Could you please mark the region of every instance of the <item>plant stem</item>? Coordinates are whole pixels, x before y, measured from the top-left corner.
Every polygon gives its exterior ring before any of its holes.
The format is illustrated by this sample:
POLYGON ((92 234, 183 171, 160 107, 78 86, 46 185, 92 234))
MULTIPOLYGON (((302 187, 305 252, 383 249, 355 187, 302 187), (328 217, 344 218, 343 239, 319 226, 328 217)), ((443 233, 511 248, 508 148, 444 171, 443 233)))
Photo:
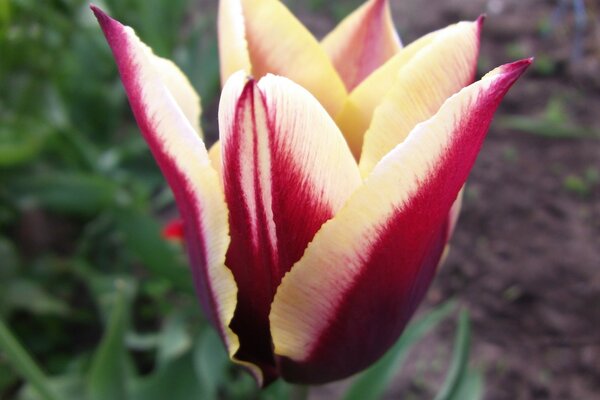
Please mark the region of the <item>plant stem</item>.
POLYGON ((26 381, 30 383, 44 400, 61 400, 52 390, 44 373, 21 345, 1 319, 0 320, 0 349, 5 353, 6 357, 13 365, 17 371, 26 381))
POLYGON ((308 399, 310 386, 306 385, 291 385, 290 395, 289 400, 306 400, 308 399))

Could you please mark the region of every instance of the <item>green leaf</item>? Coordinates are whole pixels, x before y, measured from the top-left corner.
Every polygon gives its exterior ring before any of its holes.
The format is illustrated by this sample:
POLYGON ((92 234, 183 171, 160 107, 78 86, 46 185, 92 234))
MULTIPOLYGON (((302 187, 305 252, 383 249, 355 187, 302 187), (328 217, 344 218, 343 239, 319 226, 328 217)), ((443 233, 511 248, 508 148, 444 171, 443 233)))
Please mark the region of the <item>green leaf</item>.
POLYGON ((11 167, 26 163, 37 157, 43 147, 46 138, 51 131, 48 125, 27 119, 23 119, 19 121, 5 121, 0 127, 0 167, 11 167))
POLYGON ((158 277, 162 277, 168 280, 179 289, 192 293, 193 285, 189 268, 183 265, 181 256, 161 235, 161 226, 155 219, 133 208, 117 210, 116 217, 118 228, 124 237, 126 247, 138 258, 142 261, 145 267, 158 277))
POLYGON ((44 373, 19 342, 0 318, 0 350, 2 350, 2 354, 12 365, 19 374, 32 385, 39 398, 45 400, 59 400, 60 398, 50 385, 48 380, 44 373))
POLYGON ((175 312, 166 319, 158 340, 157 359, 158 368, 162 367, 169 361, 180 356, 188 351, 192 346, 192 338, 187 330, 186 321, 182 313, 175 312))
POLYGON ((482 399, 483 395, 484 387, 484 380, 483 373, 476 369, 468 369, 468 370, 458 384, 458 388, 457 388, 456 393, 452 398, 452 400, 478 400, 482 399))
MULTIPOLYGON (((78 373, 48 378, 49 387, 59 396, 58 398, 62 400, 80 400, 85 398, 85 389, 84 380, 78 373)), ((44 400, 44 398, 39 395, 31 384, 26 384, 19 393, 18 400, 44 400)))
POLYGON ((207 327, 202 333, 194 349, 194 369, 201 386, 207 399, 216 399, 219 387, 224 381, 227 368, 229 365, 229 360, 221 340, 213 328, 207 327))
POLYGON ((52 173, 54 174, 22 175, 15 177, 9 181, 7 191, 16 197, 16 201, 24 207, 34 204, 62 214, 73 215, 93 215, 115 203, 117 196, 117 187, 110 181, 99 176, 80 173, 52 173))
POLYGON ((88 400, 128 400, 126 378, 127 366, 126 351, 124 339, 126 327, 128 302, 127 289, 124 281, 117 281, 115 300, 105 333, 99 348, 94 355, 87 383, 88 400))
POLYGON ((451 301, 439 306, 408 326, 398 341, 381 359, 368 369, 359 375, 354 381, 344 396, 344 400, 372 400, 380 398, 402 366, 411 348, 425 336, 430 331, 434 328, 455 309, 455 302, 451 301))
POLYGON ((449 370, 441 389, 436 396, 434 400, 447 400, 460 399, 457 396, 462 382, 467 372, 468 362, 470 347, 470 322, 468 312, 461 309, 455 341, 454 348, 449 370))
POLYGON ((194 371, 192 352, 188 352, 180 357, 172 360, 161 368, 148 377, 141 378, 134 382, 130 399, 133 400, 188 400, 200 399, 212 400, 212 398, 205 396, 200 381, 198 380, 194 371))
POLYGON ((0 269, 0 281, 5 282, 14 276, 20 263, 19 256, 16 249, 14 244, 8 239, 4 237, 0 236, 0 258, 2 261, 2 266, 0 269))
POLYGON ((24 279, 13 279, 0 296, 3 302, 3 306, 8 308, 26 310, 36 315, 53 315, 64 316, 69 313, 69 307, 64 301, 49 294, 38 282, 24 279))
POLYGON ((269 386, 264 390, 259 393, 259 400, 290 400, 292 393, 292 389, 291 385, 280 379, 269 386))

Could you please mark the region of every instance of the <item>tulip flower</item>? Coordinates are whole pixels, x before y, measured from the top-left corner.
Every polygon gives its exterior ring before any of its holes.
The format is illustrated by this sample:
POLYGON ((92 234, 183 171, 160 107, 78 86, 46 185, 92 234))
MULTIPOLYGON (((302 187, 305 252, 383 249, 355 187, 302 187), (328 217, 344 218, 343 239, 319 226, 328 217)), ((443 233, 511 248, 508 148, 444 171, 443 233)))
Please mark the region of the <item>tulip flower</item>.
POLYGON ((371 0, 349 16, 320 43, 276 0, 220 0, 219 39, 223 85, 219 108, 219 142, 208 152, 199 127, 200 101, 186 77, 171 62, 156 56, 131 30, 92 6, 111 48, 137 123, 174 194, 183 223, 182 229, 198 294, 206 315, 218 330, 232 360, 248 368, 263 386, 278 377, 297 383, 323 383, 347 377, 371 365, 397 340, 432 281, 456 220, 460 192, 475 161, 495 111, 504 95, 532 61, 524 60, 498 67, 473 84, 482 20, 462 22, 430 34, 402 49, 385 1, 371 0))

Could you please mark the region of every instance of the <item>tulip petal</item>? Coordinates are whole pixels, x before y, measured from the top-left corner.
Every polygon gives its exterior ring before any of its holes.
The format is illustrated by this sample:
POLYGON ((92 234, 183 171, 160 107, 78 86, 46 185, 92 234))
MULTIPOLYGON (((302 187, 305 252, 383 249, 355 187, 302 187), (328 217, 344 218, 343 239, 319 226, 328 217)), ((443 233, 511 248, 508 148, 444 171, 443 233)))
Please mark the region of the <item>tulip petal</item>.
POLYGON ((219 0, 218 21, 218 40, 221 81, 223 86, 229 77, 239 70, 243 70, 249 73, 252 71, 248 43, 246 39, 245 18, 241 0, 219 0))
POLYGON ((345 84, 347 90, 351 91, 369 75, 397 53, 401 48, 401 43, 393 22, 390 11, 388 0, 370 0, 340 22, 337 27, 322 40, 321 44, 329 56, 345 84))
POLYGON ((202 137, 202 131, 200 126, 201 106, 200 97, 192 86, 189 80, 175 64, 170 60, 154 55, 148 46, 147 53, 152 61, 154 67, 160 76, 162 81, 181 110, 196 132, 202 137))
POLYGON ((217 172, 217 174, 221 188, 223 188, 222 176, 223 170, 222 164, 221 145, 219 141, 218 141, 212 145, 208 152, 209 158, 213 167, 217 172))
POLYGON ((382 159, 365 182, 351 197, 333 219, 324 224, 308 247, 302 258, 283 279, 273 302, 270 318, 274 349, 282 376, 291 382, 320 383, 343 378, 368 366, 384 353, 397 339, 429 286, 447 240, 449 212, 473 165, 496 108, 509 88, 530 64, 530 59, 500 67, 447 100, 434 117, 416 126, 407 139, 382 159))
POLYGON ((361 160, 363 176, 367 175, 377 161, 403 139, 417 123, 426 120, 438 110, 444 100, 471 82, 474 78, 479 48, 479 37, 482 19, 475 22, 462 22, 425 36, 406 47, 360 84, 349 96, 336 120, 347 139, 354 155, 361 160), (387 112, 381 111, 382 115, 375 121, 374 111, 380 107, 384 109, 392 108, 396 114, 392 116, 387 112), (394 129, 401 128, 397 132, 386 129, 385 125, 391 116, 395 122, 394 129), (371 132, 368 147, 363 150, 363 138, 369 127, 371 132), (364 157, 362 151, 368 153, 364 157))
POLYGON ((112 19, 95 6, 91 6, 112 50, 132 109, 141 131, 174 194, 179 211, 184 221, 184 232, 194 280, 201 303, 207 316, 219 331, 230 353, 235 353, 239 345, 237 337, 228 326, 235 310, 237 288, 231 272, 224 264, 226 252, 230 241, 227 220, 228 212, 223 193, 219 188, 217 173, 211 165, 204 143, 175 99, 170 86, 163 81, 162 69, 157 67, 150 49, 139 40, 133 30, 112 19))
POLYGON ((221 99, 219 117, 224 171, 223 176, 226 200, 230 210, 231 244, 225 261, 232 270, 239 288, 238 305, 231 327, 239 335, 241 346, 236 357, 259 365, 263 371, 266 383, 276 374, 269 329, 268 315, 275 291, 282 277, 301 256, 308 243, 324 222, 332 217, 361 182, 357 166, 341 133, 331 118, 313 96, 300 86, 285 78, 268 75, 257 83, 240 72, 232 76, 225 86, 221 99))
POLYGON ((257 79, 269 73, 285 76, 307 89, 316 97, 331 115, 336 115, 347 95, 344 85, 324 50, 312 35, 291 13, 279 0, 221 0, 219 23, 220 47, 220 54, 223 60, 222 78, 228 77, 232 72, 242 69, 250 73, 257 79), (245 46, 247 50, 247 55, 238 54, 245 46), (246 63, 246 58, 250 63, 250 71, 246 63))

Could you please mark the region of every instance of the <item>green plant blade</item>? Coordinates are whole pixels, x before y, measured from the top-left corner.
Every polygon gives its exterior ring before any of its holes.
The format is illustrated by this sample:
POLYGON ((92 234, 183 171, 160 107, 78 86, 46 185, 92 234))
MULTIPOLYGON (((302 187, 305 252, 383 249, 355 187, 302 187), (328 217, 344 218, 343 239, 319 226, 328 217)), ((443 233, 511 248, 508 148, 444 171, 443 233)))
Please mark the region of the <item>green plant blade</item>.
POLYGON ((224 383, 224 379, 226 376, 226 371, 229 366, 229 358, 217 333, 211 327, 205 328, 197 342, 194 351, 194 370, 207 399, 217 398, 219 386, 224 383))
POLYGON ((428 313, 420 319, 410 324, 406 329, 396 344, 377 362, 367 370, 359 375, 345 394, 344 400, 372 400, 380 398, 394 377, 402 366, 411 348, 455 309, 455 302, 451 301, 439 306, 428 313))
POLYGON ((161 228, 159 223, 154 219, 133 208, 117 210, 116 217, 119 231, 123 233, 126 246, 133 254, 143 262, 144 266, 154 274, 165 278, 176 287, 190 293, 193 293, 193 285, 190 270, 183 265, 178 254, 160 234, 161 228))
POLYGON ((14 336, 1 319, 0 321, 0 348, 11 363, 20 375, 35 388, 41 399, 48 400, 60 400, 61 398, 54 392, 49 384, 47 377, 14 336))
POLYGON ((85 216, 94 215, 114 204, 117 193, 117 187, 110 181, 97 175, 82 173, 69 173, 58 172, 51 174, 43 174, 35 176, 25 175, 17 175, 7 183, 7 191, 15 198, 16 202, 21 204, 32 203, 39 205, 52 211, 67 215, 81 215, 85 216))
POLYGON ((87 391, 89 400, 127 400, 126 363, 125 333, 126 329, 127 313, 127 296, 125 283, 121 281, 117 283, 117 292, 115 302, 109 318, 105 334, 97 351, 94 356, 88 379, 87 391))
POLYGON ((138 380, 134 384, 131 396, 128 400, 181 400, 200 399, 213 400, 217 398, 206 396, 204 390, 194 372, 192 351, 190 351, 179 357, 171 360, 160 369, 149 376, 138 380))
POLYGON ((468 312, 462 309, 459 318, 458 326, 455 340, 453 353, 449 369, 442 387, 436 396, 434 400, 445 400, 458 399, 457 394, 460 388, 462 380, 464 379, 468 369, 468 362, 470 346, 470 322, 468 312))
POLYGON ((452 400, 478 400, 482 399, 483 395, 484 387, 484 380, 483 373, 476 369, 468 369, 458 384, 458 388, 457 388, 456 393, 452 398, 452 400))

